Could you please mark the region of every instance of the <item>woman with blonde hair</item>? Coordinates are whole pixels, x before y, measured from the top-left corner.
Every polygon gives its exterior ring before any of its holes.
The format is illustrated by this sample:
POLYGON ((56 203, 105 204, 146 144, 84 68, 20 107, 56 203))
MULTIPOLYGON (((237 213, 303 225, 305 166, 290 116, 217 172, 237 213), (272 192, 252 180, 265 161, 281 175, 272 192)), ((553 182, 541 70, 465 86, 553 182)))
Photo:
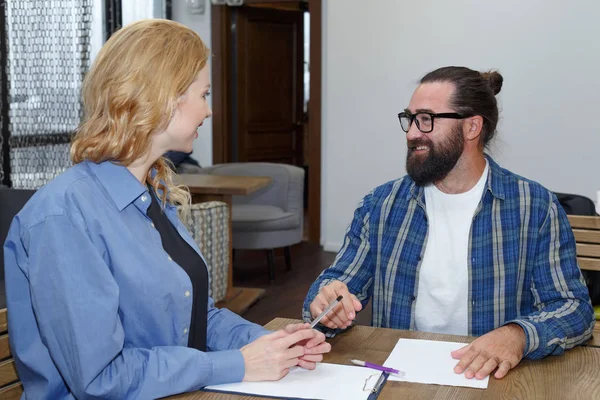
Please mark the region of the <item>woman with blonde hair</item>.
POLYGON ((206 385, 232 382, 281 379, 295 365, 312 370, 330 348, 323 335, 306 324, 290 325, 283 330, 271 333, 225 309, 216 309, 208 294, 208 275, 202 255, 176 214, 176 205, 189 206, 190 197, 186 189, 173 184, 172 173, 162 156, 169 151, 190 152, 199 127, 212 113, 205 100, 209 93, 208 50, 196 33, 179 23, 163 20, 143 20, 124 27, 107 41, 86 77, 83 88, 85 116, 72 142, 71 155, 75 165, 39 190, 12 222, 5 246, 5 266, 11 347, 26 398, 42 399, 77 398, 155 398, 197 389, 206 385))

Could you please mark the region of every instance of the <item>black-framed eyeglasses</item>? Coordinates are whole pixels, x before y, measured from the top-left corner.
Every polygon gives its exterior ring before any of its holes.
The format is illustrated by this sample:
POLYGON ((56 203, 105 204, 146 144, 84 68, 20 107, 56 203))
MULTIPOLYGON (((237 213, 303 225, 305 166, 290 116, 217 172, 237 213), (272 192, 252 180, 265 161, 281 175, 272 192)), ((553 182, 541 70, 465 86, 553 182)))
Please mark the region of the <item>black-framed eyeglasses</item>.
POLYGON ((415 114, 412 114, 408 112, 400 112, 398 116, 402 130, 407 133, 414 120, 418 129, 423 133, 430 133, 434 128, 434 120, 438 118, 461 119, 469 117, 458 113, 439 113, 419 112, 415 114))

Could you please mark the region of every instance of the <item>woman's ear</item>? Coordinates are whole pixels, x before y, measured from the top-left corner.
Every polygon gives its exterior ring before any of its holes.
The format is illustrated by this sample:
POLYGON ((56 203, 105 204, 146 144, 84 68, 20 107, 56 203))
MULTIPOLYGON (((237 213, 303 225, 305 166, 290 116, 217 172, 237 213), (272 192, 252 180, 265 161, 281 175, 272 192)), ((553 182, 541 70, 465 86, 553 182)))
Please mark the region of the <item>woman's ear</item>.
POLYGON ((171 102, 167 108, 168 113, 169 117, 169 122, 172 120, 176 113, 182 100, 182 96, 171 102))

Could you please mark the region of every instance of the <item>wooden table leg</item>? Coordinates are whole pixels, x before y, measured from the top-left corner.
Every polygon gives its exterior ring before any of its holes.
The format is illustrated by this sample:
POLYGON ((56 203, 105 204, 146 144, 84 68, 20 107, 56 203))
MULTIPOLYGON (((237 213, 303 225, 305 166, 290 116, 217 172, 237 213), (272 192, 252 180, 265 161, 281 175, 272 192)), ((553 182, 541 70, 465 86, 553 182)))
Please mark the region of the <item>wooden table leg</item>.
POLYGON ((220 308, 226 308, 238 314, 242 314, 264 294, 264 289, 256 288, 233 287, 233 272, 232 237, 232 196, 225 194, 192 194, 192 202, 197 203, 211 201, 219 201, 224 202, 228 205, 229 215, 229 257, 228 276, 227 293, 225 298, 215 305, 220 308))

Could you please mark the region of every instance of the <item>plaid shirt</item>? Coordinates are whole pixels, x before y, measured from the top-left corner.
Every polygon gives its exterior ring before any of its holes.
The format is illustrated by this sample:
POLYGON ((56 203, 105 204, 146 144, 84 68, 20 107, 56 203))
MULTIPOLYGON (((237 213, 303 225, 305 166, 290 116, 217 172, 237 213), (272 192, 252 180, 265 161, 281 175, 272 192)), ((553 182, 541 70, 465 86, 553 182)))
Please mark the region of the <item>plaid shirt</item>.
MULTIPOLYGON (((471 226, 467 264, 469 280, 468 307, 468 329, 470 335, 479 336, 508 323, 516 323, 523 328, 527 340, 524 357, 534 359, 561 354, 565 350, 586 342, 591 336, 595 321, 589 295, 576 260, 575 241, 565 213, 554 195, 539 184, 516 175, 498 166, 491 158, 487 157, 490 166, 485 190, 475 212, 471 226)), ((310 288, 304 304, 303 317, 306 322, 311 319, 309 307, 320 288, 334 280, 343 281, 365 306, 372 297, 373 303, 372 326, 414 330, 419 271, 427 240, 428 226, 423 186, 417 186, 409 176, 381 185, 365 196, 356 208, 353 220, 347 230, 343 246, 331 267, 323 271, 310 288)), ((341 331, 329 331, 328 337, 341 331)))

